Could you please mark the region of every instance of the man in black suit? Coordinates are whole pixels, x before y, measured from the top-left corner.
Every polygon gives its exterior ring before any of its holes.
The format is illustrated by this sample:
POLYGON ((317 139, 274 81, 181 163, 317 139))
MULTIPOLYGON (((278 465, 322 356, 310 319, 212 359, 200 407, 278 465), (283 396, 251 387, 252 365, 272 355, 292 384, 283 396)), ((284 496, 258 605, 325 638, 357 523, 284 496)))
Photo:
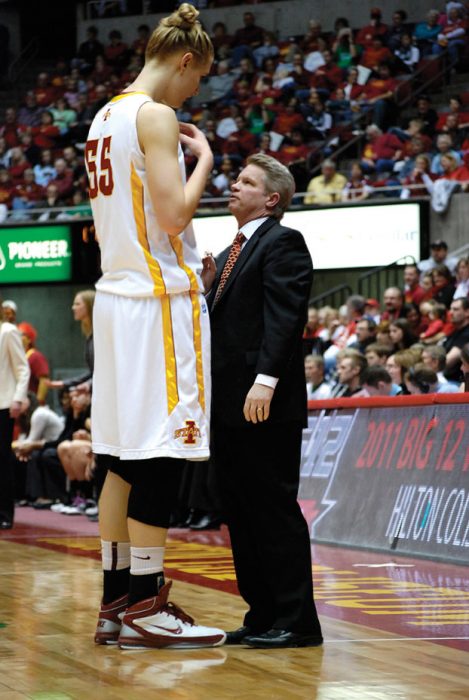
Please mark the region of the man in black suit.
POLYGON ((207 299, 211 311, 212 345, 214 451, 223 505, 229 527, 239 590, 249 606, 242 628, 228 634, 228 643, 267 648, 319 646, 323 641, 313 598, 309 531, 297 502, 302 434, 306 419, 306 400, 302 340, 312 279, 312 262, 303 237, 299 232, 282 226, 279 222, 294 193, 294 181, 287 168, 268 156, 258 154, 250 157, 231 190, 229 209, 238 221, 239 232, 230 248, 222 252, 217 259, 218 270, 207 299))

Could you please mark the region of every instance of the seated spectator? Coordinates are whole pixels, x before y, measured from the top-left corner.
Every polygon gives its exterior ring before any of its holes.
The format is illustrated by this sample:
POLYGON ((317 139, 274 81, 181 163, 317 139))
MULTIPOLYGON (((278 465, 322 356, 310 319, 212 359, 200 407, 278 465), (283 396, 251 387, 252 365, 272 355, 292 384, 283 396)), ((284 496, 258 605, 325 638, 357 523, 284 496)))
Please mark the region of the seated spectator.
POLYGON ((430 97, 427 95, 420 95, 417 100, 415 110, 413 113, 411 118, 415 118, 421 120, 423 123, 422 133, 431 138, 433 138, 435 134, 437 121, 438 121, 438 114, 432 107, 430 97))
POLYGON ((437 175, 443 175, 444 171, 442 166, 441 159, 444 155, 451 155, 455 160, 457 165, 459 165, 461 161, 460 155, 453 148, 453 144, 451 136, 448 134, 439 134, 437 138, 437 147, 438 153, 434 155, 431 165, 431 172, 437 175))
POLYGON ((317 355, 322 355, 330 339, 329 334, 322 323, 320 321, 318 310, 313 306, 309 306, 308 311, 308 318, 307 323, 304 329, 302 342, 303 344, 304 355, 308 355, 312 354, 317 355))
POLYGON ((53 123, 59 130, 61 135, 67 134, 71 126, 76 123, 77 114, 70 106, 64 97, 56 99, 55 106, 51 107, 50 111, 53 117, 53 123))
POLYGON ((44 188, 49 184, 49 182, 55 178, 57 174, 52 162, 52 153, 50 149, 44 149, 41 154, 41 160, 40 164, 34 166, 33 171, 36 184, 44 188))
POLYGON ((404 301, 402 291, 397 287, 390 287, 384 290, 383 300, 384 310, 381 316, 381 321, 393 321, 400 317, 401 317, 403 304, 404 301))
POLYGON ((333 122, 337 125, 344 124, 348 125, 350 121, 352 121, 354 114, 354 106, 351 101, 346 98, 344 88, 339 86, 331 95, 326 104, 327 109, 333 118, 333 122))
POLYGON ((207 102, 216 102, 220 100, 222 101, 228 97, 232 89, 237 76, 230 69, 229 60, 223 60, 218 63, 216 67, 216 74, 209 76, 207 83, 208 93, 207 102))
POLYGON ((362 52, 362 48, 355 43, 353 37, 353 32, 349 26, 342 26, 339 30, 332 46, 332 52, 334 60, 337 66, 343 70, 347 70, 351 66, 357 62, 362 52))
POLYGON ((36 81, 36 86, 32 91, 36 99, 36 103, 38 106, 46 108, 53 103, 57 96, 57 92, 53 85, 51 85, 50 76, 45 71, 38 74, 36 81))
POLYGON ((15 186, 12 192, 12 205, 13 209, 18 210, 37 208, 44 197, 44 189, 35 182, 33 169, 29 168, 24 171, 23 182, 15 186))
POLYGON ((293 129, 290 138, 285 139, 275 157, 282 163, 288 167, 294 178, 297 192, 302 192, 306 190, 309 179, 308 159, 311 153, 311 148, 306 144, 304 135, 302 129, 293 129))
POLYGON ((448 50, 451 64, 454 65, 458 63, 460 55, 466 43, 466 23, 459 8, 455 7, 451 7, 447 14, 446 19, 440 29, 436 43, 433 44, 432 53, 438 55, 448 50))
POLYGON ((430 245, 430 251, 431 255, 430 258, 423 260, 418 263, 418 267, 421 273, 429 272, 435 267, 440 264, 444 264, 454 274, 457 262, 457 258, 453 258, 448 255, 448 246, 446 242, 440 239, 433 241, 430 245))
POLYGON ((391 63, 393 60, 393 55, 388 47, 384 45, 384 41, 382 37, 378 36, 375 36, 370 45, 366 47, 360 60, 361 65, 365 66, 365 67, 377 72, 379 69, 379 65, 385 63, 391 63))
POLYGON ((104 46, 98 39, 98 29, 93 26, 89 26, 86 31, 86 40, 80 44, 77 59, 71 64, 77 66, 83 75, 86 75, 90 73, 98 56, 103 55, 104 50, 104 46))
POLYGON ((401 394, 402 390, 399 385, 393 384, 391 376, 387 370, 382 365, 376 365, 372 366, 368 366, 363 373, 363 389, 369 397, 388 396, 395 396, 401 394))
POLYGON ((361 201, 369 197, 373 190, 373 188, 365 177, 360 163, 358 161, 352 163, 350 173, 350 178, 347 182, 342 192, 342 197, 343 201, 351 200, 354 201, 361 201))
POLYGON ((404 33, 401 37, 399 46, 394 51, 395 56, 407 69, 409 73, 413 73, 415 69, 416 69, 420 59, 420 51, 412 42, 412 38, 410 34, 404 33))
POLYGON ((307 396, 307 400, 327 399, 331 397, 331 388, 328 382, 326 382, 324 374, 324 359, 319 355, 307 355, 304 360, 305 364, 305 369, 307 396))
POLYGON ((127 63, 128 61, 128 45, 122 41, 122 33, 118 30, 112 30, 109 34, 109 43, 104 50, 104 57, 107 64, 120 73, 127 63))
POLYGON ((51 110, 44 110, 41 115, 41 123, 39 126, 33 127, 31 129, 35 145, 42 149, 54 149, 57 145, 57 139, 60 134, 60 129, 53 122, 53 115, 51 110))
POLYGON ((428 56, 432 54, 435 46, 437 46, 438 39, 441 29, 439 22, 439 14, 438 10, 429 10, 427 14, 426 20, 417 24, 414 31, 414 37, 418 47, 422 56, 428 56))
POLYGON ((271 150, 271 138, 270 133, 265 132, 260 135, 259 145, 257 150, 255 152, 261 153, 277 158, 278 152, 271 150))
POLYGON ((243 15, 243 27, 237 29, 234 34, 232 42, 233 51, 232 54, 232 61, 233 65, 239 65, 241 58, 252 55, 255 49, 261 46, 264 38, 265 31, 262 27, 255 25, 255 17, 252 12, 246 11, 243 15))
POLYGON ((96 84, 105 84, 110 78, 113 72, 111 66, 108 64, 103 56, 98 56, 95 61, 92 72, 89 77, 96 84))
POLYGON ((446 383, 447 381, 443 374, 446 364, 446 349, 441 345, 434 345, 432 344, 425 347, 422 351, 421 361, 423 365, 437 374, 438 381, 441 383, 446 383))
POLYGON ((457 393, 459 388, 455 385, 447 382, 441 383, 438 380, 437 374, 432 370, 419 363, 405 371, 404 379, 408 392, 413 395, 440 393, 457 393))
POLYGON ((360 96, 363 92, 363 86, 358 83, 358 78, 359 74, 358 70, 355 66, 351 66, 348 70, 347 74, 347 78, 345 82, 341 83, 340 87, 344 90, 345 99, 349 100, 352 106, 353 107, 360 96))
POLYGON ((372 124, 367 127, 366 132, 368 142, 364 148, 360 165, 365 173, 375 172, 380 173, 387 171, 392 172, 397 161, 401 160, 403 149, 403 144, 397 137, 390 133, 383 134, 382 130, 376 124, 372 124))
POLYGON ((216 196, 229 196, 231 190, 231 186, 236 179, 236 173, 230 158, 228 155, 224 155, 221 160, 220 171, 212 178, 212 185, 214 190, 213 194, 216 196))
MULTIPOLYGON (((41 208, 48 210, 54 210, 58 208, 63 206, 65 203, 60 197, 57 186, 52 182, 46 186, 46 196, 44 202, 41 203, 41 208)), ((56 217, 57 212, 49 211, 45 211, 40 215, 38 220, 43 222, 48 221, 56 217)))
POLYGON ((32 135, 29 131, 20 133, 20 146, 26 158, 31 165, 32 166, 36 165, 40 162, 41 156, 41 148, 34 143, 32 135))
POLYGON ((356 349, 364 355, 366 354, 366 350, 368 346, 376 342, 376 333, 377 325, 374 320, 367 318, 363 318, 358 320, 355 326, 355 330, 356 340, 347 346, 351 348, 356 349))
POLYGON ((458 260, 455 270, 456 276, 456 282, 457 284, 453 299, 464 298, 469 297, 469 257, 465 257, 458 260))
POLYGON ((455 331, 448 335, 443 345, 447 353, 446 366, 444 376, 448 381, 457 382, 461 381, 461 348, 469 342, 469 298, 459 298, 452 301, 450 309, 450 319, 455 331))
POLYGON ((371 46, 375 37, 379 37, 384 40, 386 39, 388 31, 387 25, 382 22, 382 14, 380 8, 375 7, 370 10, 370 23, 359 30, 356 36, 356 43, 360 45, 365 49, 371 46))
POLYGON ((393 383, 398 385, 401 389, 403 394, 407 395, 410 393, 406 385, 404 378, 405 372, 416 364, 420 359, 418 354, 412 350, 408 349, 405 350, 401 350, 390 356, 386 363, 386 369, 389 373, 392 379, 393 383))
POLYGON ((378 300, 373 298, 369 298, 365 300, 364 311, 365 316, 374 320, 376 324, 379 324, 381 316, 380 311, 380 304, 378 300))
POLYGON ((389 327, 391 342, 392 340, 394 352, 410 348, 413 344, 417 342, 418 338, 412 331, 409 322, 404 318, 398 318, 390 322, 390 327, 389 327))
POLYGON ((0 126, 0 138, 5 139, 5 150, 12 147, 19 145, 19 138, 18 133, 19 125, 17 121, 17 115, 15 107, 8 107, 5 111, 3 122, 0 126))
POLYGON ((8 170, 12 180, 13 185, 17 185, 23 183, 24 173, 31 165, 26 158, 21 148, 16 147, 10 150, 10 164, 8 170))
POLYGON ((261 68, 265 58, 277 58, 279 55, 279 51, 278 44, 273 33, 266 30, 263 35, 263 39, 262 44, 253 50, 253 54, 255 62, 258 68, 261 68))
POLYGON ((12 203, 12 199, 13 193, 15 186, 12 181, 10 174, 7 169, 0 167, 0 205, 4 205, 8 208, 11 208, 12 203))
POLYGON ((367 346, 365 352, 365 356, 367 361, 368 367, 380 366, 383 367, 385 366, 389 357, 393 354, 393 350, 391 346, 387 344, 381 344, 376 342, 367 346))
POLYGON ((236 131, 229 135, 222 147, 222 151, 223 155, 230 155, 231 159, 237 159, 240 164, 249 155, 254 151, 256 144, 255 136, 247 128, 247 124, 246 119, 242 116, 237 116, 235 120, 236 127, 236 131))
POLYGON ((10 150, 7 146, 5 139, 2 137, 0 137, 0 167, 4 168, 8 168, 10 160, 10 150))
POLYGON ((215 61, 226 60, 229 56, 233 39, 233 37, 227 33, 227 27, 223 22, 217 21, 212 27, 211 38, 215 53, 215 61))
POLYGON ((404 304, 402 308, 402 316, 409 324, 410 329, 413 334, 418 337, 428 326, 427 321, 423 319, 420 310, 419 305, 412 302, 404 304))
POLYGON ((304 35, 300 43, 300 46, 305 55, 312 52, 321 52, 328 47, 328 41, 326 36, 322 31, 322 24, 316 19, 310 19, 308 25, 308 30, 304 35))
POLYGON ((420 154, 413 159, 414 163, 412 170, 409 174, 402 176, 402 169, 400 172, 400 181, 403 186, 400 196, 401 199, 407 199, 413 197, 419 197, 424 196, 431 192, 433 183, 437 176, 430 172, 430 158, 424 154, 420 154))
POLYGON ((410 26, 406 23, 407 17, 407 12, 404 10, 396 10, 392 16, 392 21, 387 34, 386 42, 391 51, 396 51, 401 44, 401 39, 404 34, 410 34, 410 26))
MULTIPOLYGON (((462 191, 467 191, 469 182, 469 170, 465 163, 461 163, 458 165, 457 159, 452 154, 448 153, 441 156, 440 165, 442 171, 441 175, 436 179, 447 180, 462 183, 457 187, 462 191)), ((431 189, 435 189, 433 185, 431 189)))
POLYGON ((425 331, 420 334, 419 338, 421 343, 432 345, 445 337, 444 329, 446 320, 447 310, 446 305, 437 303, 432 305, 428 314, 430 323, 425 331))
POLYGON ((33 127, 41 125, 41 115, 44 108, 38 105, 33 91, 27 91, 24 102, 20 107, 17 114, 17 121, 19 126, 24 127, 33 127))
POLYGON ((131 49, 133 53, 144 58, 146 49, 151 33, 150 27, 146 24, 140 24, 137 29, 137 38, 132 42, 131 49))
POLYGON ((439 115, 436 125, 436 131, 445 131, 448 117, 452 116, 457 118, 457 126, 462 127, 467 125, 469 121, 469 114, 465 109, 461 97, 458 95, 452 95, 449 99, 449 109, 439 115))
POLYGON ((404 267, 403 280, 404 278, 404 298, 406 303, 412 303, 418 306, 425 298, 425 292, 420 285, 420 277, 419 270, 416 264, 409 264, 404 267))
POLYGON ((448 134, 451 138, 455 151, 465 150, 465 144, 467 144, 466 135, 466 131, 467 123, 459 124, 459 118, 457 114, 449 113, 451 114, 446 115, 446 120, 444 125, 441 130, 442 133, 448 134))
POLYGON ((279 111, 272 125, 272 130, 285 136, 290 136, 293 129, 303 127, 304 123, 302 115, 298 112, 298 100, 295 98, 290 98, 287 102, 284 108, 279 111))
POLYGON ((455 289, 454 279, 452 274, 448 267, 444 264, 439 264, 432 268, 433 286, 433 293, 432 298, 437 302, 444 305, 449 310, 454 295, 455 289))
POLYGON ((333 160, 325 159, 321 166, 321 175, 313 178, 308 185, 307 190, 308 194, 304 198, 304 204, 326 204, 341 200, 341 194, 346 184, 346 178, 341 174, 336 172, 336 166, 333 160))
POLYGON ((340 351, 337 358, 337 370, 338 382, 332 389, 332 398, 342 398, 354 396, 361 391, 361 377, 367 365, 365 357, 357 350, 347 348, 340 351))
POLYGON ((333 120, 331 114, 327 111, 323 102, 320 99, 313 107, 312 115, 311 113, 306 117, 309 133, 309 138, 315 140, 325 140, 329 134, 333 124, 333 120))
POLYGON ((327 96, 337 88, 343 82, 343 74, 341 69, 334 61, 333 54, 329 49, 325 49, 322 53, 323 63, 315 70, 310 79, 310 87, 315 87, 318 91, 327 96))
POLYGON ((73 188, 73 173, 69 167, 68 169, 65 159, 61 158, 57 158, 54 162, 54 166, 56 173, 55 177, 49 181, 49 185, 55 185, 57 189, 58 194, 61 199, 64 199, 71 195, 73 188))
POLYGON ((460 385, 459 390, 461 392, 469 392, 469 342, 461 350, 461 372, 463 375, 463 379, 460 385))

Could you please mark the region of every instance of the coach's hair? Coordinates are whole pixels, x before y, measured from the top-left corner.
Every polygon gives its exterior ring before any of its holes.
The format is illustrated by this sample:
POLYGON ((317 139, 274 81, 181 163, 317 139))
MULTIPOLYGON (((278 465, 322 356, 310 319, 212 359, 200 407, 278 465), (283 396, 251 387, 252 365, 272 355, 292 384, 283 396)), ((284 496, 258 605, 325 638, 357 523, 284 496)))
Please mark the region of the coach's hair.
POLYGON ((265 179, 264 177, 266 191, 270 194, 275 193, 279 193, 279 201, 269 214, 274 217, 280 220, 290 204, 295 191, 295 182, 293 177, 287 167, 278 162, 275 158, 260 153, 252 155, 247 158, 247 164, 255 165, 264 171, 265 179))
POLYGON ((214 52, 212 42, 200 23, 197 19, 199 12, 194 6, 188 3, 183 3, 169 16, 162 18, 150 37, 145 54, 146 61, 156 58, 164 59, 173 54, 185 51, 191 52, 199 64, 213 58, 214 52))

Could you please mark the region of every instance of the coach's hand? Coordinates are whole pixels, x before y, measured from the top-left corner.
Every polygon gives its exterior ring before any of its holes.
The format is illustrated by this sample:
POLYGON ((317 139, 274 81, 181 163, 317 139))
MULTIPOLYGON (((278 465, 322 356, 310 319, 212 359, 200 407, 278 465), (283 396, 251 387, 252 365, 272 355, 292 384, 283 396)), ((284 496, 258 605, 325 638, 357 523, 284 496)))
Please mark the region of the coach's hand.
POLYGON ((274 393, 274 389, 258 383, 254 383, 247 395, 244 406, 243 411, 246 421, 255 423, 265 421, 268 419, 270 412, 270 404, 274 393))

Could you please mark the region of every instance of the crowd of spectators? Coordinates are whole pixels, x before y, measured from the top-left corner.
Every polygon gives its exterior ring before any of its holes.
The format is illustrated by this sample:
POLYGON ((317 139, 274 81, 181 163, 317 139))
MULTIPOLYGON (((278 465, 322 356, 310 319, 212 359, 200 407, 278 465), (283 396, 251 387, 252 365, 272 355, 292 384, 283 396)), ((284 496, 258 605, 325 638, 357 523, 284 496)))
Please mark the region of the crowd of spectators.
MULTIPOLYGON (((467 94, 453 95, 443 113, 434 111, 429 95, 420 95, 408 120, 399 120, 396 92, 424 61, 447 51, 453 66, 467 60, 467 2, 448 2, 415 24, 409 24, 405 10, 396 10, 390 18, 383 18, 379 8, 372 8, 368 25, 353 29, 347 17, 336 18, 333 31, 325 32, 317 20, 311 19, 303 36, 279 36, 257 25, 253 11, 244 12, 243 25, 230 35, 222 21, 210 28, 216 55, 212 71, 200 86, 199 93, 178 112, 180 119, 194 121, 207 135, 215 156, 215 169, 205 196, 224 197, 249 153, 262 152, 273 155, 292 170, 298 192, 308 191, 305 203, 318 204, 341 200, 360 200, 374 195, 377 187, 402 198, 430 193, 445 200, 448 189, 437 186, 437 180, 451 181, 449 192, 468 186, 469 110, 465 105, 467 94), (361 158, 341 173, 334 151, 361 131, 366 139, 361 158), (322 162, 322 173, 313 178, 313 171, 322 162)), ((42 219, 52 218, 51 209, 63 207, 62 217, 90 215, 83 153, 89 126, 96 112, 135 78, 143 64, 150 28, 142 23, 132 42, 126 43, 116 28, 102 41, 97 28, 91 25, 74 58, 58 61, 53 71, 39 73, 35 87, 26 93, 19 104, 8 106, 0 123, 0 210, 11 209, 15 218, 28 218, 30 209, 43 208, 42 219)), ((121 3, 98 3, 103 13, 122 11, 121 3)), ((193 160, 188 152, 185 157, 189 171, 193 160)))
POLYGON ((357 295, 350 296, 345 305, 338 309, 327 306, 320 308, 310 307, 304 335, 305 372, 308 400, 357 396, 394 396, 404 394, 453 393, 469 390, 469 261, 467 257, 457 260, 450 258, 445 241, 435 241, 430 259, 404 267, 402 287, 390 287, 384 291, 382 302, 357 295), (430 284, 424 287, 423 282, 429 280, 430 284))

